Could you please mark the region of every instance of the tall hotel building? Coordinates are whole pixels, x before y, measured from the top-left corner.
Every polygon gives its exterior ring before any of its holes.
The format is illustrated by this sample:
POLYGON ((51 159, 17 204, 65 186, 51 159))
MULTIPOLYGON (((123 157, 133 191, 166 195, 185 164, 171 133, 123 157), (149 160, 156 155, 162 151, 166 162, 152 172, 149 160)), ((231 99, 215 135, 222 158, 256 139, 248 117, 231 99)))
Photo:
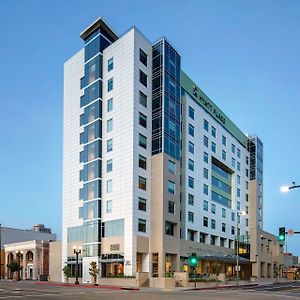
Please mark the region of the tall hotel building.
POLYGON ((181 56, 166 38, 162 38, 153 44, 134 26, 120 37, 101 17, 80 34, 85 46, 64 64, 64 135, 62 265, 74 263, 73 246, 82 247, 82 258, 80 262, 80 273, 83 281, 90 281, 88 270, 92 261, 97 261, 102 276, 121 275, 133 276, 138 272, 148 272, 150 277, 165 277, 167 272, 188 271, 187 258, 193 252, 201 257, 199 273, 211 273, 216 262, 224 262, 224 273, 233 273, 235 242, 237 234, 242 241, 240 252, 245 254, 245 274, 251 270, 248 241, 252 234, 257 238, 257 233, 262 224, 262 143, 257 137, 245 135, 225 114, 181 69, 181 56), (246 212, 246 216, 239 216, 242 211, 246 212))

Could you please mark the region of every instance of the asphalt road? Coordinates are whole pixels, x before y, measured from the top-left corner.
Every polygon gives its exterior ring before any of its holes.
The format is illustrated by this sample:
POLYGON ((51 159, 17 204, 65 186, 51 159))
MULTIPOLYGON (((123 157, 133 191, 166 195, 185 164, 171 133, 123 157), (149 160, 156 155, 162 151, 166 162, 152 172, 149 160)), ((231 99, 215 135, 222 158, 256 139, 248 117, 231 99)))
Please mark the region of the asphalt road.
POLYGON ((91 288, 46 286, 36 285, 31 282, 14 282, 0 281, 0 299, 27 299, 27 300, 40 298, 48 300, 61 299, 72 299, 95 300, 93 299, 110 300, 118 299, 127 300, 160 300, 164 299, 173 300, 195 299, 208 300, 224 300, 228 299, 233 300, 256 300, 291 299, 300 300, 300 282, 258 286, 254 287, 248 287, 230 288, 214 290, 170 290, 164 291, 146 288, 139 291, 132 291, 91 288))

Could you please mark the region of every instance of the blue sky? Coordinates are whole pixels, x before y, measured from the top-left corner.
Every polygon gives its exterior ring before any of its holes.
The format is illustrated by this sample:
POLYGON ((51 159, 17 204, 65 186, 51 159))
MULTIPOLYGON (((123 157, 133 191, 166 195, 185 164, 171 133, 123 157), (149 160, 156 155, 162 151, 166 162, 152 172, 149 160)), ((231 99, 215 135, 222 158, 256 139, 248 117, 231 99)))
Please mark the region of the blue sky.
MULTIPOLYGON (((42 0, 2 0, 0 10, 0 31, 1 35, 0 66, 1 107, 0 112, 1 201, 0 222, 5 226, 28 228, 37 223, 43 223, 59 234, 61 228, 62 160, 63 63, 83 46, 78 34, 101 14, 120 35, 134 24, 153 42, 164 34, 182 55, 182 67, 243 131, 256 134, 261 138, 264 144, 264 228, 277 234, 279 226, 300 230, 300 190, 281 195, 279 188, 282 184, 300 180, 300 139, 299 135, 300 89, 300 41, 299 36, 300 20, 299 16, 300 2, 267 0, 249 1, 230 0, 186 1, 153 1, 144 3, 140 1, 42 0)), ((289 250, 300 256, 300 235, 289 238, 289 250)))

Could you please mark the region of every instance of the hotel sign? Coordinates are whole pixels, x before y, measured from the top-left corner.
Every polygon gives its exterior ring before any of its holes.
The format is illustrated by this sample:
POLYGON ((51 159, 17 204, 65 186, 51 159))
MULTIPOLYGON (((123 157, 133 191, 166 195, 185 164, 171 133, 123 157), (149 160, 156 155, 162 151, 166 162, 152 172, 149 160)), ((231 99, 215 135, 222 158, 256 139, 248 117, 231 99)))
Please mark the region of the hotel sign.
POLYGON ((181 70, 181 86, 195 101, 197 103, 215 119, 232 135, 244 146, 246 146, 247 137, 230 119, 199 87, 181 70))
POLYGON ((199 94, 198 89, 195 85, 193 85, 193 89, 192 93, 206 109, 218 119, 221 123, 225 125, 226 121, 226 119, 212 104, 199 94))

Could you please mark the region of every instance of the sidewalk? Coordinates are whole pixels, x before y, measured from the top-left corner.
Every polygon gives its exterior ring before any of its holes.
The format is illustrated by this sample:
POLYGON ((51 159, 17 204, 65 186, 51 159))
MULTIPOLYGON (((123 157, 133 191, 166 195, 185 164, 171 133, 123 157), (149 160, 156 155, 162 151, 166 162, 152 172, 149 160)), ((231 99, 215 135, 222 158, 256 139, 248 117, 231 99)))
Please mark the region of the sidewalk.
POLYGON ((68 284, 67 283, 51 282, 47 282, 37 281, 33 283, 37 285, 50 286, 65 287, 84 288, 91 288, 102 289, 121 290, 127 290, 138 291, 141 289, 137 288, 131 287, 111 286, 96 285, 88 284, 76 284, 72 283, 68 284))

